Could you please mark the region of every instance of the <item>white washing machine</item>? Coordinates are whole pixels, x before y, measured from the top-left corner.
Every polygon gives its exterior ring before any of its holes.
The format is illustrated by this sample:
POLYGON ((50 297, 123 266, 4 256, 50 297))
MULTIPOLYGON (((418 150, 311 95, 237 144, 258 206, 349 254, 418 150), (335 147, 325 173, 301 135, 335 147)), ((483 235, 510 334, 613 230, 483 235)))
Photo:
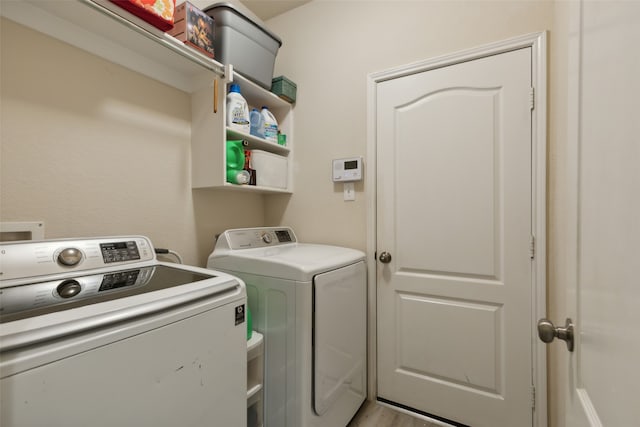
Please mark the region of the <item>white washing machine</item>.
POLYGON ((157 261, 151 241, 143 235, 95 238, 13 242, 0 244, 0 420, 2 427, 44 426, 51 427, 77 427, 148 426, 161 427, 246 426, 247 347, 245 314, 246 294, 244 284, 237 278, 207 269, 157 261))
POLYGON ((208 267, 233 274, 245 281, 254 329, 263 334, 265 342, 265 393, 264 412, 265 427, 337 427, 346 426, 365 399, 366 391, 366 277, 365 254, 356 250, 334 246, 299 243, 292 229, 285 227, 260 228, 228 230, 219 236, 214 250, 208 260, 208 267))

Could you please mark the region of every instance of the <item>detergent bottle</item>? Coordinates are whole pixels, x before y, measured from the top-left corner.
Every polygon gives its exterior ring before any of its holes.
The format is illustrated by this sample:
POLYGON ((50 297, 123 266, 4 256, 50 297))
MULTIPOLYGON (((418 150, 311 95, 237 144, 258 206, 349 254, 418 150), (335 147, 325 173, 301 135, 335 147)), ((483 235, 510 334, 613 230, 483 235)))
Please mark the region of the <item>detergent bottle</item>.
POLYGON ((249 184, 250 175, 249 172, 243 169, 245 161, 245 154, 242 140, 226 140, 226 162, 227 182, 234 184, 249 184))
POLYGON ((229 92, 227 96, 227 126, 232 129, 247 133, 247 135, 250 131, 249 112, 248 104, 240 92, 240 86, 236 84, 232 84, 229 92))
POLYGON ((273 115, 266 106, 263 106, 261 112, 263 119, 264 125, 264 138, 269 141, 274 143, 278 143, 278 125, 277 121, 273 115))

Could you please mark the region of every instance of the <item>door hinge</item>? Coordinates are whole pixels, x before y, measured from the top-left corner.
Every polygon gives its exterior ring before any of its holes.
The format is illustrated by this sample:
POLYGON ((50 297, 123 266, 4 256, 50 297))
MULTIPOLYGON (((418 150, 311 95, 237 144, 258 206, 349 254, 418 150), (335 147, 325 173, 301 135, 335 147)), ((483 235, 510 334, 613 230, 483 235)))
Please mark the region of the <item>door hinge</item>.
POLYGON ((532 87, 530 89, 530 110, 534 110, 535 106, 535 89, 536 88, 532 87))
POLYGON ((536 406, 536 391, 535 386, 533 386, 531 387, 532 403, 532 410, 535 410, 536 406))
POLYGON ((535 259, 535 236, 531 235, 530 238, 530 257, 532 260, 535 259))

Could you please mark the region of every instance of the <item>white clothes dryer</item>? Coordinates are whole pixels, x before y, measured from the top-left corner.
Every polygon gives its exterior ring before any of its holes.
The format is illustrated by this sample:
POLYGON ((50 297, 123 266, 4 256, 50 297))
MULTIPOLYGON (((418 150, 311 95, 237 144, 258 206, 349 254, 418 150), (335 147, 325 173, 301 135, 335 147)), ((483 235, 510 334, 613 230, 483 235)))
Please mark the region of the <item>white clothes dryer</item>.
POLYGON ((248 301, 253 321, 253 328, 264 335, 265 354, 264 413, 265 427, 335 427, 346 426, 358 410, 366 396, 366 276, 365 253, 353 249, 324 245, 299 243, 293 230, 287 226, 228 230, 219 236, 214 250, 208 260, 207 267, 233 274, 246 282, 248 301))

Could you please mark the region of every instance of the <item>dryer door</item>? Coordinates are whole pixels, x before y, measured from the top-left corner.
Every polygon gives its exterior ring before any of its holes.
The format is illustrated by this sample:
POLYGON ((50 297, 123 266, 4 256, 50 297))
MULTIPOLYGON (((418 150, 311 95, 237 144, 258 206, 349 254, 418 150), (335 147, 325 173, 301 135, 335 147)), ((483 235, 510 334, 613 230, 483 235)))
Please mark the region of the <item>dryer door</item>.
POLYGON ((315 413, 321 416, 331 407, 332 403, 347 393, 365 398, 366 382, 366 272, 364 260, 354 264, 324 273, 316 275, 313 282, 314 287, 313 382, 313 400, 315 413))

